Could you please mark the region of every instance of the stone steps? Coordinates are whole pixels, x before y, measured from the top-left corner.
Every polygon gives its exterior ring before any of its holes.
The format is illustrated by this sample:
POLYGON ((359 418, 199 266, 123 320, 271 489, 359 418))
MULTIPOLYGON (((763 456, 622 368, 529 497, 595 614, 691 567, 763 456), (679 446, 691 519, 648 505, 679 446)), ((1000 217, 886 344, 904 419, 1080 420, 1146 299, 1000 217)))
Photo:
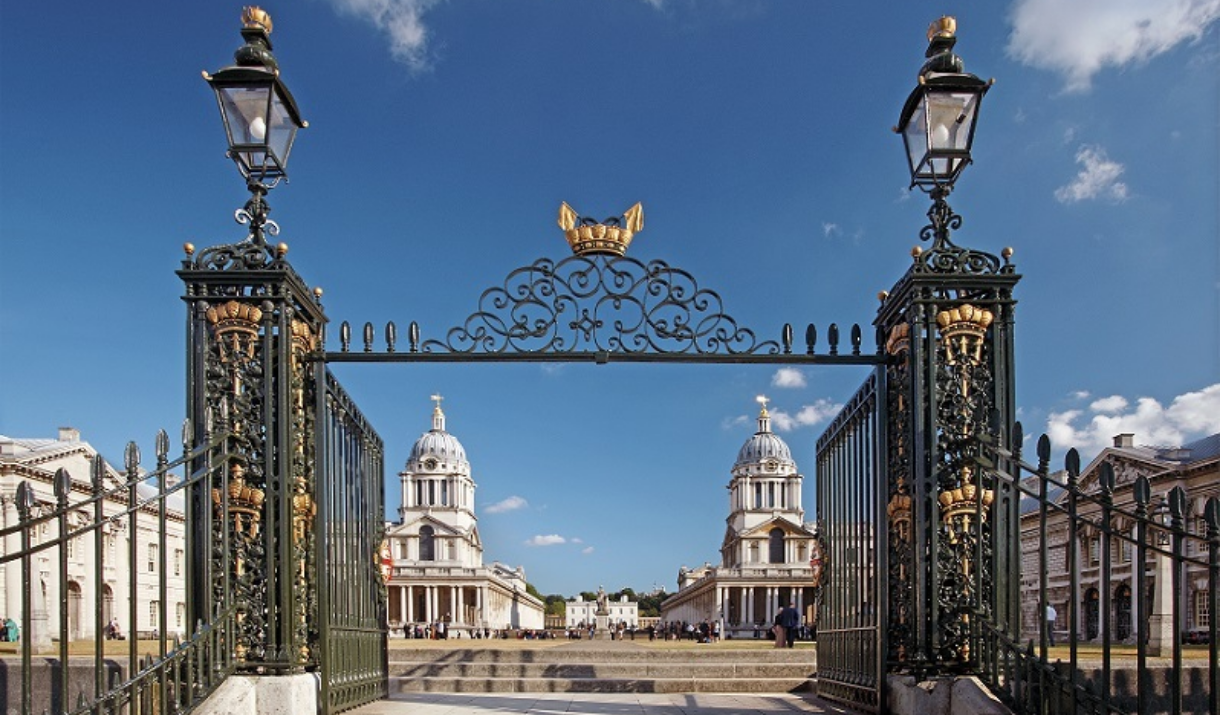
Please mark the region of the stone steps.
POLYGON ((714 646, 693 650, 656 649, 625 644, 610 649, 558 647, 504 650, 478 649, 392 649, 389 656, 390 693, 777 693, 813 691, 816 655, 812 649, 776 650, 718 649, 714 646))

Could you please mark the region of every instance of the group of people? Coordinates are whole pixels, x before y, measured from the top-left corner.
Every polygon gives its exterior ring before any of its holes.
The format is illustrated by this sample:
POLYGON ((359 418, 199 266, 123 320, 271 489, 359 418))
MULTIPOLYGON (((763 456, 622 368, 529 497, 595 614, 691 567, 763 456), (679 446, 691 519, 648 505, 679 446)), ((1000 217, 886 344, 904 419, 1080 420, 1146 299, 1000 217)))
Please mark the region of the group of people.
POLYGON ((0 619, 0 641, 7 642, 16 642, 20 640, 19 628, 16 622, 10 618, 0 619))
POLYGON ((801 624, 801 617, 793 602, 790 603, 776 614, 772 630, 776 648, 793 648, 797 634, 797 630, 801 624))
POLYGON ((668 622, 660 624, 655 630, 650 626, 649 632, 650 640, 660 636, 663 640, 692 640, 698 643, 714 643, 719 641, 721 637, 721 628, 719 622, 705 620, 701 623, 681 622, 668 622))

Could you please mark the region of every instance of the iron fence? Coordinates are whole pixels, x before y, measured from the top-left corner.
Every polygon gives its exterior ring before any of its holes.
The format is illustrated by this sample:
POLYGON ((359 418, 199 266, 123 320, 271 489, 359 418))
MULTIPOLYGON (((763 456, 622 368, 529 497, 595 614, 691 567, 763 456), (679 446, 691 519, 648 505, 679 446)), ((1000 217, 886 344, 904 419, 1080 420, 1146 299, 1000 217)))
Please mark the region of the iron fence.
POLYGON ((384 537, 384 447, 381 439, 322 362, 315 363, 316 384, 324 386, 319 392, 317 442, 319 527, 316 562, 320 565, 319 588, 318 642, 321 683, 320 699, 323 713, 338 712, 388 695, 387 622, 387 597, 381 567, 381 547, 384 537))
MULTIPOLYGON (((232 650, 233 604, 219 604, 203 619, 190 623, 183 619, 190 575, 184 572, 183 554, 192 549, 210 553, 224 549, 211 531, 194 532, 185 528, 185 501, 191 493, 212 494, 229 460, 227 435, 209 429, 196 440, 188 422, 183 431, 184 447, 181 457, 170 460, 170 440, 163 430, 156 437, 156 465, 144 470, 136 443, 126 446, 123 472, 114 471, 99 454, 92 458, 88 479, 58 468, 49 484, 27 479, 15 488, 18 522, 0 529, 0 570, 20 568, 19 687, 8 688, 6 710, 27 713, 166 713, 187 711, 205 699, 235 668, 232 650), (111 587, 127 588, 126 631, 121 630, 111 587), (92 612, 85 610, 77 578, 93 584, 92 612), (123 534, 127 541, 126 566, 122 567, 118 542, 123 534), (169 544, 180 543, 171 563, 169 544), (170 604, 177 606, 171 621, 170 604)), ((227 500, 218 500, 219 517, 226 518, 227 500)))
POLYGON ((828 575, 820 587, 818 622, 818 695, 870 712, 881 712, 885 701, 884 654, 885 614, 882 577, 887 571, 886 553, 877 524, 881 523, 883 489, 887 481, 885 473, 885 367, 879 367, 871 375, 817 442, 817 489, 819 542, 824 544, 819 570, 828 575))
POLYGON ((1181 484, 1154 485, 1147 474, 1119 480, 1111 461, 1100 461, 1082 482, 1080 458, 1075 448, 1066 453, 1062 472, 1050 472, 1051 443, 1044 434, 1037 443, 1037 465, 1022 459, 1022 432, 1018 423, 1010 448, 1002 444, 980 445, 980 465, 1021 496, 1021 519, 1000 537, 1021 550, 1021 624, 980 621, 976 634, 986 656, 979 661, 979 675, 1000 698, 1021 713, 1220 713, 1220 671, 1216 618, 1220 580, 1220 503, 1215 496, 1191 502, 1181 484), (1010 634, 1024 630, 1033 637, 1013 639, 1010 634), (1187 651, 1188 640, 1209 645, 1187 651))

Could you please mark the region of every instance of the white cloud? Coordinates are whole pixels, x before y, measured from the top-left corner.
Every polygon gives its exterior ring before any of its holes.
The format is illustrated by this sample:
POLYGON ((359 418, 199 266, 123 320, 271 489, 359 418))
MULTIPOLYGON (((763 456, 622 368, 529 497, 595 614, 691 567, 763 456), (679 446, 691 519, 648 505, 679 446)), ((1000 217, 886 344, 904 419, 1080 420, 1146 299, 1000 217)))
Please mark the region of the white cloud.
POLYGON ((428 53, 429 33, 423 21, 423 17, 427 11, 440 2, 440 0, 331 0, 331 4, 339 11, 355 16, 370 23, 388 37, 392 56, 407 65, 414 72, 426 70, 429 64, 428 53))
POLYGON ((592 554, 594 551, 594 547, 590 546, 583 548, 581 551, 582 554, 587 555, 592 554))
POLYGON ((1128 196, 1128 189, 1126 184, 1118 180, 1125 170, 1124 166, 1109 159, 1104 149, 1094 146, 1082 145, 1076 154, 1076 161, 1082 167, 1073 181, 1066 185, 1055 190, 1055 198, 1062 203, 1068 204, 1095 198, 1107 198, 1116 202, 1124 201, 1128 196))
POLYGON ((508 512, 522 509, 528 507, 528 500, 516 495, 508 497, 485 508, 485 513, 494 514, 508 512))
POLYGON ((822 229, 825 237, 829 238, 835 235, 841 234, 842 232, 838 224, 834 223, 824 222, 822 224, 822 229))
POLYGON ((722 421, 721 428, 726 431, 732 431, 741 426, 751 423, 752 419, 749 415, 739 415, 732 418, 727 418, 722 421))
POLYGON ((1099 399, 1090 404, 1090 409, 1099 413, 1117 413, 1123 411, 1128 407, 1129 403, 1124 397, 1117 395, 1099 399))
POLYGON ((1091 393, 1085 390, 1079 390, 1070 394, 1073 399, 1081 400, 1088 399, 1091 395, 1091 393))
POLYGON ((1066 91, 1073 92, 1089 90, 1093 76, 1106 67, 1120 67, 1149 60, 1183 42, 1200 39, 1209 25, 1220 17, 1220 0, 1042 0, 1015 0, 1010 15, 1012 30, 1007 48, 1008 55, 1028 65, 1057 72, 1064 77, 1066 91))
POLYGON ((789 414, 781 410, 774 410, 769 413, 772 421, 778 431, 788 432, 803 426, 816 425, 831 418, 841 410, 844 405, 825 399, 820 399, 811 405, 805 405, 795 414, 789 414))
POLYGON ((1166 407, 1153 398, 1143 397, 1136 400, 1134 407, 1124 398, 1116 396, 1101 399, 1091 403, 1089 416, 1082 409, 1049 414, 1046 432, 1055 448, 1076 447, 1084 455, 1093 455, 1111 444, 1114 436, 1126 433, 1134 434, 1136 444, 1167 446, 1178 446, 1204 436, 1220 432, 1220 383, 1178 396, 1166 407))
POLYGON ((803 388, 807 386, 807 382, 804 374, 798 369, 789 367, 785 367, 777 370, 772 379, 772 386, 783 388, 803 388))
POLYGON ((532 537, 524 542, 526 546, 542 547, 560 545, 568 542, 565 538, 556 534, 548 535, 536 535, 532 537))

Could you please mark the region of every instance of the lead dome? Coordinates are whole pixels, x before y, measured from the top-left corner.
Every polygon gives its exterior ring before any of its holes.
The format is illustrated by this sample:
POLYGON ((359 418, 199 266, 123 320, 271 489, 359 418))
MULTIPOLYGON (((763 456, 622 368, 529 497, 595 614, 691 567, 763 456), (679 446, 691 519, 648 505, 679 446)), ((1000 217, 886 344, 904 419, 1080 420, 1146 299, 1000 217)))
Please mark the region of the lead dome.
POLYGON ((757 464, 767 461, 774 461, 795 468, 795 464, 788 446, 784 440, 771 431, 769 414, 764 404, 761 410, 758 420, 759 424, 759 430, 747 440, 740 449, 734 467, 757 464))
POLYGON ((468 466, 466 453, 463 446, 457 438, 445 430, 445 417, 438 400, 433 412, 432 429, 424 434, 414 443, 407 461, 408 468, 418 471, 433 471, 442 466, 455 467, 463 467, 468 466), (436 464, 431 466, 425 464, 430 458, 436 460, 436 464))

